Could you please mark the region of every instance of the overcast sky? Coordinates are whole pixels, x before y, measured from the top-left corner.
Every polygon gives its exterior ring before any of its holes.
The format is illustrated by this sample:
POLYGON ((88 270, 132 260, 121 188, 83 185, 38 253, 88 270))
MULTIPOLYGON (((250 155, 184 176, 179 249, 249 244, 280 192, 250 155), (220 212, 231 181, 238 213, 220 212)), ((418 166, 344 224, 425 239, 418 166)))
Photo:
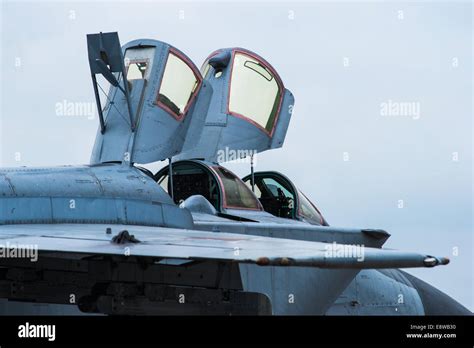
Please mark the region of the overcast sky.
MULTIPOLYGON (((58 115, 58 105, 64 103, 92 103, 94 99, 88 66, 85 34, 97 32, 118 31, 123 43, 136 38, 152 38, 167 42, 181 49, 199 66, 208 54, 218 48, 237 46, 248 48, 263 56, 278 70, 285 84, 295 95, 296 104, 284 148, 259 155, 257 170, 277 170, 287 175, 316 203, 331 225, 382 228, 393 234, 386 247, 450 256, 452 262, 449 266, 432 269, 418 269, 409 271, 439 288, 473 310, 472 114, 473 11, 471 2, 380 3, 376 2, 301 2, 230 3, 198 2, 46 2, 2 2, 1 63, 0 165, 5 166, 37 166, 88 163, 98 123, 96 115, 58 115), (395 112, 397 105, 413 106, 400 115, 395 112)), ((242 176, 249 172, 248 165, 232 164, 230 168, 242 176)))

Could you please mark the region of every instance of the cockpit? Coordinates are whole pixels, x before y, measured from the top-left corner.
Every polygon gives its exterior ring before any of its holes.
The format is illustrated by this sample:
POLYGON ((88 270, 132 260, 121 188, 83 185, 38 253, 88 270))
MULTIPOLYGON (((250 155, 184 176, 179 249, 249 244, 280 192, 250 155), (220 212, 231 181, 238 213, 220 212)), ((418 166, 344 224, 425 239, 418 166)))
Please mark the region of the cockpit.
POLYGON ((155 175, 155 180, 173 199, 176 204, 181 204, 187 199, 192 196, 199 195, 205 198, 214 208, 218 212, 223 212, 228 209, 242 209, 262 211, 263 209, 260 203, 248 186, 243 183, 242 180, 230 171, 220 165, 194 160, 188 160, 172 163, 172 177, 170 181, 169 167, 165 167, 155 175))
POLYGON ((237 210, 268 212, 275 217, 303 221, 315 225, 329 225, 315 205, 299 190, 293 184, 288 178, 278 172, 258 172, 254 174, 254 183, 252 188, 252 178, 249 174, 241 180, 233 173, 220 165, 198 160, 185 160, 172 163, 172 177, 170 181, 169 165, 162 169, 154 176, 155 181, 171 196, 176 204, 183 204, 191 197, 199 199, 201 205, 203 200, 212 207, 212 211, 218 214, 226 214, 230 209, 235 216, 237 210))
POLYGON ((328 224, 318 209, 287 177, 280 173, 272 171, 267 172, 256 172, 253 176, 253 184, 251 174, 242 179, 253 191, 265 210, 275 216, 290 219, 304 221, 316 225, 328 225, 328 224))
POLYGON ((206 59, 201 72, 185 54, 168 44, 156 40, 142 39, 130 42, 121 48, 117 33, 88 34, 89 63, 99 115, 100 126, 91 158, 91 164, 118 162, 143 165, 173 158, 174 163, 155 174, 147 173, 171 196, 175 203, 192 210, 216 214, 225 214, 240 218, 273 219, 272 215, 279 218, 298 220, 318 225, 327 224, 317 208, 286 178, 275 172, 255 173, 251 180, 247 177, 242 180, 227 169, 217 164, 233 160, 226 157, 228 151, 237 153, 237 159, 283 146, 294 104, 294 96, 284 85, 276 70, 263 57, 242 48, 229 48, 216 51, 206 59), (101 74, 112 86, 107 97, 107 106, 102 110, 98 90, 97 74, 101 74))

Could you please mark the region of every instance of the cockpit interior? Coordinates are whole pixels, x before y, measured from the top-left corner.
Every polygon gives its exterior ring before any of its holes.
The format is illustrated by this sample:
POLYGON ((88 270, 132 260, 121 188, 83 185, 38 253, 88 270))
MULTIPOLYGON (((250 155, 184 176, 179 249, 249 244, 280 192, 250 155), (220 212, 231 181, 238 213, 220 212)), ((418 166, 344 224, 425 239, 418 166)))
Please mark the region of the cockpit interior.
POLYGON ((190 197, 198 195, 204 197, 218 213, 225 213, 228 209, 239 210, 245 210, 264 211, 280 218, 304 221, 316 225, 328 225, 320 212, 306 197, 302 192, 298 190, 288 178, 278 172, 258 172, 254 174, 254 182, 252 186, 252 175, 245 176, 242 180, 230 171, 219 165, 197 160, 186 160, 172 163, 173 176, 170 181, 169 165, 162 169, 154 176, 155 181, 171 196, 176 204, 182 204, 190 197))
MULTIPOLYGON (((265 210, 275 216, 283 218, 294 219, 296 215, 295 197, 290 184, 275 175, 261 176, 263 175, 256 175, 254 181, 253 190, 265 210)), ((247 176, 242 180, 250 187, 252 187, 251 176, 247 176)))
POLYGON ((225 168, 217 165, 199 161, 180 161, 172 164, 172 180, 169 179, 169 166, 165 167, 155 175, 155 180, 166 192, 172 196, 176 204, 181 204, 188 198, 195 195, 202 195, 219 213, 226 209, 240 209, 263 210, 262 206, 258 200, 248 187, 234 174, 225 168))

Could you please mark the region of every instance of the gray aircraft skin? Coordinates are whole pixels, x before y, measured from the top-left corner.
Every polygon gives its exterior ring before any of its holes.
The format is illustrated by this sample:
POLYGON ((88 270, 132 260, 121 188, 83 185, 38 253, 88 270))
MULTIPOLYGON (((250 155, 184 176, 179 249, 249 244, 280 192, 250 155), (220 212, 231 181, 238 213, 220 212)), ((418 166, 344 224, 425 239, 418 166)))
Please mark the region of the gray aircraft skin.
POLYGON ((382 229, 342 228, 330 226, 316 206, 285 176, 277 172, 253 172, 241 180, 220 164, 230 159, 222 155, 235 154, 239 158, 283 146, 295 99, 272 66, 257 54, 241 48, 222 49, 212 53, 199 70, 185 54, 166 43, 148 39, 135 40, 121 47, 117 33, 88 34, 87 40, 92 80, 98 107, 100 124, 89 165, 46 168, 0 168, 0 250, 11 254, 0 257, 0 313, 4 315, 85 314, 175 315, 190 314, 261 315, 469 315, 470 311, 440 291, 398 268, 431 267, 448 264, 448 259, 418 252, 407 252, 382 248, 390 235, 382 229), (103 109, 99 99, 98 74, 111 84, 103 109), (168 159, 170 164, 153 174, 141 165, 168 159))

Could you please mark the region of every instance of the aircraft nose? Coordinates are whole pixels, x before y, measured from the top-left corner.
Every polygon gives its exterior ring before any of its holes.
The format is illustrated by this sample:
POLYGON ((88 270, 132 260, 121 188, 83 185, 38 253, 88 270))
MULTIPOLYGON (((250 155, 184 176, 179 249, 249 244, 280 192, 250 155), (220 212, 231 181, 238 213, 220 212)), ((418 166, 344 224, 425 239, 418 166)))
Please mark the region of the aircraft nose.
MULTIPOLYGON (((472 315, 471 311, 470 311, 458 302, 436 288, 416 277, 403 271, 399 271, 410 281, 412 287, 414 287, 419 295, 425 311, 425 315, 472 315)), ((443 262, 449 262, 449 258, 441 258, 443 262)))

